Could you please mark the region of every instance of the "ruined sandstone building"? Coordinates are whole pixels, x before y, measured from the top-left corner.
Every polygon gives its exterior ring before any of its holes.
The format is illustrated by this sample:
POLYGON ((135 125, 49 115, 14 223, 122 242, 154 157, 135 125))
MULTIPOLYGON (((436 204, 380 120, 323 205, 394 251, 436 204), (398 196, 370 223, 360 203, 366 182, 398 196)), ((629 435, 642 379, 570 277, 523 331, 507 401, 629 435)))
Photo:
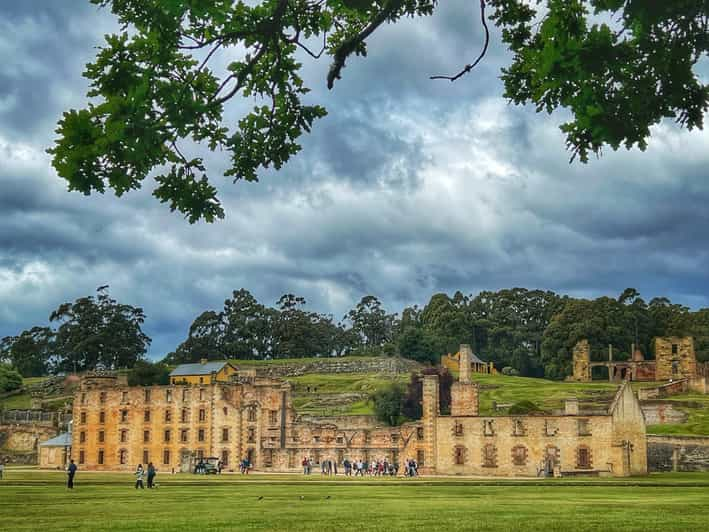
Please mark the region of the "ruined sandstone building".
POLYGON ((240 460, 247 457, 257 471, 299 471, 302 458, 307 455, 317 462, 328 459, 340 465, 344 459, 369 461, 383 458, 400 463, 409 458, 416 459, 423 474, 511 476, 537 476, 545 472, 557 474, 606 474, 619 476, 647 473, 645 426, 639 403, 627 384, 621 385, 608 411, 583 413, 575 400, 566 402, 566 410, 555 415, 515 416, 479 416, 479 386, 470 380, 471 347, 463 345, 460 352, 460 377, 452 389, 451 415, 440 415, 438 377, 426 375, 423 380, 423 419, 397 427, 380 427, 361 417, 303 420, 292 407, 289 384, 279 379, 266 379, 234 370, 224 381, 217 375, 225 368, 209 368, 209 379, 198 380, 200 367, 179 368, 173 376, 181 378, 167 386, 133 387, 113 376, 84 377, 74 401, 71 455, 83 470, 133 470, 138 463, 152 462, 163 471, 190 471, 200 458, 218 457, 227 469, 236 469, 240 460))
POLYGON ((631 349, 632 357, 629 361, 613 361, 613 346, 608 347, 608 360, 591 362, 591 348, 588 340, 581 340, 574 346, 572 355, 573 361, 573 375, 571 379, 580 382, 589 382, 593 380, 592 373, 592 367, 606 367, 608 371, 608 377, 610 382, 617 382, 625 380, 642 381, 662 381, 684 379, 691 379, 697 376, 697 365, 693 337, 671 337, 661 338, 654 338, 655 360, 645 360, 642 352, 633 345, 631 349))

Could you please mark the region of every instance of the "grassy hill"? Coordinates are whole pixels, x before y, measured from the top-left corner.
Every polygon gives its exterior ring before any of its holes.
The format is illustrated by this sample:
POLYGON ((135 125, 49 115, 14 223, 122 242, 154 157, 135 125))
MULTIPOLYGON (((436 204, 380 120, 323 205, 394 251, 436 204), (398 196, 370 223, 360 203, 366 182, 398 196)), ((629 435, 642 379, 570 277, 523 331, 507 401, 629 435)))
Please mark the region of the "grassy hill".
MULTIPOLYGON (((473 374, 473 379, 480 384, 480 411, 482 415, 505 414, 507 406, 523 401, 531 401, 541 409, 547 411, 562 408, 565 398, 577 397, 583 408, 602 408, 608 405, 618 385, 606 382, 572 383, 533 378, 473 374)), ((368 398, 374 391, 393 382, 407 383, 410 378, 408 374, 369 373, 313 373, 285 378, 292 386, 294 405, 299 413, 324 416, 345 415, 372 415, 374 408, 368 398)), ((665 399, 689 415, 686 423, 655 425, 648 426, 648 433, 659 434, 694 435, 709 434, 709 396, 694 394, 682 394, 665 399)), ((233 360, 236 365, 245 368, 257 368, 266 366, 301 365, 321 359, 307 359, 251 360, 233 360)), ((0 400, 0 408, 10 409, 15 408, 22 409, 30 407, 30 394, 26 392, 0 400)), ((40 383, 46 378, 31 378, 24 381, 26 387, 40 383)), ((633 383, 633 388, 652 387, 654 383, 633 383)), ((364 360, 364 357, 344 357, 341 361, 352 359, 364 360)), ((58 402, 58 407, 63 406, 64 398, 58 402)))

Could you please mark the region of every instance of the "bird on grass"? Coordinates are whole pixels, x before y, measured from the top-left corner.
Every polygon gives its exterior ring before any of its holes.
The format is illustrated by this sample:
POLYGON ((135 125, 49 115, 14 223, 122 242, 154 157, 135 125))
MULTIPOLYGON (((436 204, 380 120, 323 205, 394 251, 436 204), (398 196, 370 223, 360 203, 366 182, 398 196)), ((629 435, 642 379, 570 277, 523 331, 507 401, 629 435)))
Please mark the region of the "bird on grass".
POLYGON ((258 499, 258 500, 262 500, 264 497, 263 496, 259 496, 258 499))
POLYGON ((327 499, 331 499, 331 496, 329 495, 325 498, 327 499))
POLYGON ((301 495, 300 498, 300 500, 304 500, 304 496, 301 495))

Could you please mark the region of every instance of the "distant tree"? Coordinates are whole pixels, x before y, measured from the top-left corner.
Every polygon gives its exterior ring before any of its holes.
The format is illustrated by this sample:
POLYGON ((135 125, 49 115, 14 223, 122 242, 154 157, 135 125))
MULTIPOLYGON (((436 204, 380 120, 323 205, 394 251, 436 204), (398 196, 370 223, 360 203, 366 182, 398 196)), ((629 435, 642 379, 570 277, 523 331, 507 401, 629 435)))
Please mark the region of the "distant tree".
POLYGON ((55 336, 55 349, 57 356, 56 369, 60 371, 81 371, 95 369, 99 364, 108 369, 129 368, 144 356, 152 340, 140 329, 146 318, 141 308, 119 303, 110 297, 106 286, 98 289, 98 295, 81 298, 72 303, 63 303, 50 315, 50 321, 59 323, 55 336))
POLYGON ((0 392, 4 393, 16 390, 22 387, 23 382, 21 374, 8 365, 0 364, 0 392))
POLYGON ((169 376, 170 370, 168 366, 160 362, 153 363, 145 360, 138 360, 131 369, 128 374, 128 384, 131 386, 142 386, 167 385, 170 381, 169 376))
POLYGON ((379 389, 371 395, 371 400, 373 401, 375 414, 377 419, 391 426, 395 426, 400 424, 402 420, 402 410, 405 391, 402 385, 396 383, 392 383, 385 387, 379 389))
POLYGON ((51 359, 55 355, 54 344, 54 333, 49 327, 33 327, 32 329, 23 331, 17 336, 3 338, 0 342, 0 360, 4 360, 18 370, 23 376, 30 377, 43 376, 49 372, 51 359))
POLYGON ((399 335, 398 342, 398 352, 403 357, 423 363, 436 364, 440 362, 440 357, 445 351, 445 342, 440 339, 426 329, 409 326, 402 331, 399 335))
POLYGON ((392 340, 397 316, 388 314, 384 310, 380 301, 374 296, 368 295, 363 297, 354 309, 350 310, 345 317, 352 325, 352 329, 359 339, 360 344, 369 349, 377 348, 392 340))

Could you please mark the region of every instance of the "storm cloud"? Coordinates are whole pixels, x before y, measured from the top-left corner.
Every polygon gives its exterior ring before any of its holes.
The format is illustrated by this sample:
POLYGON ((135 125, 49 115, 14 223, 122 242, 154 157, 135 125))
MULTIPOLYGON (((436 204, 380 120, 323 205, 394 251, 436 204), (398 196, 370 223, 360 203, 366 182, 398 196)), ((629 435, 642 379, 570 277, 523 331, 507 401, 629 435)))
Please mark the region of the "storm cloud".
POLYGON ((456 83, 429 81, 430 74, 451 73, 477 54, 482 40, 476 13, 465 0, 443 2, 435 16, 385 27, 372 38, 368 58, 351 58, 333 92, 325 89, 326 62, 306 62, 304 77, 313 90, 307 100, 324 104, 330 112, 303 141, 303 151, 278 172, 266 172, 258 183, 236 183, 220 176, 229 163, 223 153, 208 154, 210 177, 218 188, 228 216, 221 223, 192 225, 151 198, 149 186, 118 199, 111 194, 88 196, 66 192, 66 183, 57 177, 44 150, 52 144, 57 120, 66 109, 85 105, 86 81, 80 75, 104 35, 117 27, 109 12, 83 1, 63 0, 52 2, 37 0, 7 4, 0 16, 0 337, 44 322, 58 304, 92 293, 98 285, 110 284, 114 298, 146 309, 146 331, 154 340, 150 356, 161 357, 185 337, 190 322, 202 310, 219 307, 232 290, 245 287, 264 303, 272 304, 286 291, 305 296, 311 309, 340 317, 366 293, 376 294, 390 311, 400 311, 405 305, 425 303, 432 293, 524 286, 583 296, 615 295, 632 285, 647 299, 662 295, 695 308, 709 305, 709 175, 709 132, 686 132, 667 122, 655 127, 647 151, 611 151, 586 165, 570 163, 559 128, 564 113, 548 115, 506 103, 498 73, 509 57, 495 32, 490 53, 479 69, 456 83))

